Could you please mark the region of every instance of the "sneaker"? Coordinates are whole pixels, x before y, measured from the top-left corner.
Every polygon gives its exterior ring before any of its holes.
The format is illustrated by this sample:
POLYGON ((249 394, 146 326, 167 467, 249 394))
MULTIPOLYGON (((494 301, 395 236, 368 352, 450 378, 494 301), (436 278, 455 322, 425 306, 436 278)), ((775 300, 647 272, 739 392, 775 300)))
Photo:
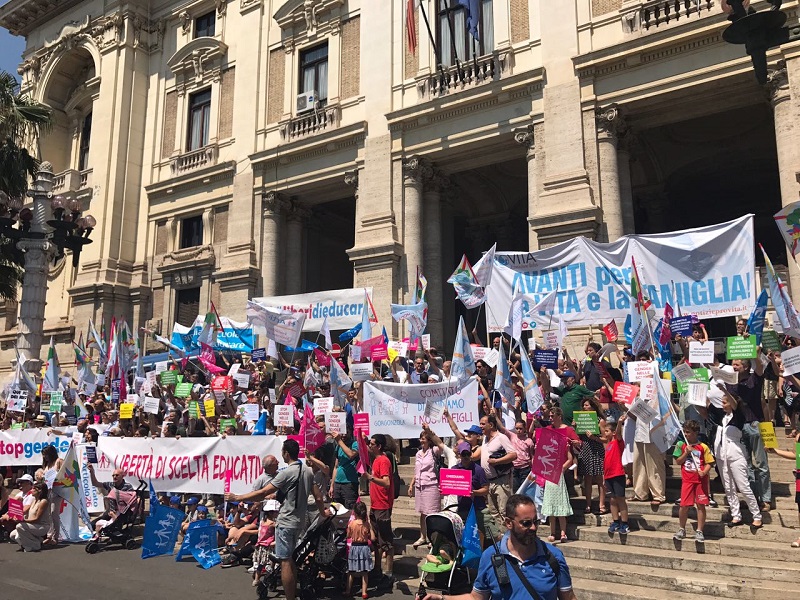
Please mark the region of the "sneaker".
POLYGON ((718 503, 712 498, 710 498, 709 501, 709 507, 714 508, 718 508, 718 503))
POLYGON ((258 566, 254 565, 247 569, 247 573, 252 574, 256 572, 258 566))
POLYGON ((621 523, 618 530, 619 534, 624 535, 626 535, 630 533, 630 528, 628 524, 629 523, 621 523))
POLYGON ((698 530, 695 535, 695 542, 700 543, 704 543, 705 541, 704 535, 703 532, 698 530))
POLYGON ((608 528, 608 533, 611 534, 618 532, 620 529, 620 524, 614 520, 608 528))
POLYGON ((673 536, 673 539, 677 540, 681 540, 685 539, 686 535, 686 532, 684 528, 680 528, 673 536))

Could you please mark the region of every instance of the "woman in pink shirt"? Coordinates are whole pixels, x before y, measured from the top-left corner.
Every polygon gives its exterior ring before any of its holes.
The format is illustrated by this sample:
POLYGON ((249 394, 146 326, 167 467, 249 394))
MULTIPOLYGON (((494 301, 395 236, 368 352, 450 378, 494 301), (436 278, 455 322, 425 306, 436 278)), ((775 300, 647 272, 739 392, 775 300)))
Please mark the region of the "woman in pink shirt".
POLYGON ((513 432, 507 429, 503 424, 500 409, 494 409, 497 415, 498 431, 508 437, 516 451, 517 457, 512 463, 513 469, 513 479, 512 490, 516 493, 531 471, 531 467, 534 454, 535 446, 534 440, 527 434, 527 422, 523 419, 516 420, 513 432))
POLYGON ((426 532, 426 516, 441 511, 441 498, 436 467, 436 458, 441 454, 441 450, 432 443, 430 431, 424 430, 420 435, 420 447, 415 457, 415 472, 408 488, 409 496, 415 498, 415 510, 420 514, 420 538, 412 544, 415 549, 419 546, 428 543, 426 532))

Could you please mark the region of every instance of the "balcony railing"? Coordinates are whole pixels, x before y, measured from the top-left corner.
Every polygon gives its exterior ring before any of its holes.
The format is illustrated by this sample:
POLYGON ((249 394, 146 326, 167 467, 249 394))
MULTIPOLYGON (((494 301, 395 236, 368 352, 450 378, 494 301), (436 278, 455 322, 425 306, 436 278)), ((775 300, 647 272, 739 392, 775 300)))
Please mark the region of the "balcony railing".
POLYGON ((639 30, 645 31, 678 22, 687 20, 691 17, 698 17, 710 14, 717 3, 713 0, 646 0, 639 6, 634 6, 622 13, 622 21, 623 29, 628 33, 639 30))
POLYGON ((326 106, 318 110, 300 115, 282 123, 280 127, 280 133, 283 141, 293 141, 296 139, 320 133, 337 127, 341 118, 341 110, 338 104, 326 106))
POLYGON ((60 194, 71 192, 75 192, 91 188, 91 181, 92 169, 87 169, 80 171, 71 169, 60 172, 54 175, 53 188, 53 193, 60 194))
POLYGON ((177 176, 196 169, 215 164, 218 156, 218 148, 215 144, 185 153, 173 159, 170 164, 171 171, 173 176, 177 176))
POLYGON ((499 78, 503 68, 502 62, 495 55, 490 55, 463 62, 458 65, 443 68, 436 73, 429 76, 428 81, 428 91, 431 96, 440 96, 445 94, 480 85, 499 78))

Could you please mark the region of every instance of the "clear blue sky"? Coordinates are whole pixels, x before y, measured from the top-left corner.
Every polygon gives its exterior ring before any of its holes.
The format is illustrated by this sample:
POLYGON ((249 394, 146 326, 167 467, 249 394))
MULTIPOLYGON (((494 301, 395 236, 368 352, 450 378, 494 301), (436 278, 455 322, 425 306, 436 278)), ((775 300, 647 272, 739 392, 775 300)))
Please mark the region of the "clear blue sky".
POLYGON ((21 55, 25 46, 24 38, 17 36, 12 36, 5 28, 0 28, 0 70, 7 71, 19 79, 16 70, 18 65, 21 61, 21 55))

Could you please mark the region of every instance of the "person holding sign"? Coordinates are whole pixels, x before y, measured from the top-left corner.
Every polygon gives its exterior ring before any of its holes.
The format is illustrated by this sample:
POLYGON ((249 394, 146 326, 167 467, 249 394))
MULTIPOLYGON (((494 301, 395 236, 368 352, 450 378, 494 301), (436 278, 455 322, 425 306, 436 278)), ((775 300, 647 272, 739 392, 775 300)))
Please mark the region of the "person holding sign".
POLYGON ((682 481, 679 515, 679 530, 672 536, 677 540, 683 540, 686 535, 686 525, 690 506, 696 506, 697 514, 697 525, 695 537, 695 541, 699 543, 705 543, 703 530, 706 518, 706 507, 709 503, 709 472, 715 461, 710 449, 706 444, 699 442, 700 423, 693 420, 687 420, 684 424, 683 430, 686 441, 681 447, 681 452, 676 461, 681 467, 682 481))
POLYGON ((34 483, 32 493, 34 502, 28 510, 23 522, 18 524, 15 529, 16 536, 15 540, 20 546, 24 552, 36 552, 40 551, 50 528, 52 524, 48 498, 48 485, 41 481, 34 483))
POLYGON ((585 514, 591 513, 592 487, 597 484, 599 492, 599 514, 608 514, 605 504, 605 489, 603 479, 603 470, 605 450, 600 432, 604 430, 606 423, 603 411, 596 400, 586 398, 583 403, 582 414, 576 420, 575 428, 582 442, 578 456, 577 470, 579 475, 583 477, 583 489, 586 503, 585 514), (583 424, 591 420, 591 425, 583 424), (590 418, 584 419, 583 414, 590 418))
POLYGON ((502 530, 504 518, 503 514, 505 503, 512 494, 512 476, 513 462, 518 456, 509 438, 498 431, 498 419, 493 413, 481 417, 479 425, 484 435, 484 440, 480 456, 481 464, 485 471, 490 486, 488 500, 489 509, 496 526, 495 537, 498 537, 502 530))
MULTIPOLYGON (((542 513, 549 516, 551 533, 547 541, 554 542, 556 538, 556 520, 561 530, 561 542, 565 544, 568 540, 566 533, 566 517, 573 515, 569 494, 564 475, 573 464, 573 453, 568 450, 566 454, 566 460, 561 467, 561 476, 558 484, 547 481, 545 485, 542 509, 542 513)), ((561 408, 555 406, 551 411, 552 425, 547 428, 557 431, 561 435, 566 436, 572 446, 579 450, 581 445, 580 439, 572 428, 563 422, 563 412, 561 408)))
MULTIPOLYGON (((21 497, 23 509, 23 515, 36 500, 32 493, 34 481, 33 476, 26 474, 17 479, 17 483, 21 497)), ((17 520, 7 513, 0 516, 0 527, 3 534, 8 534, 12 532, 21 521, 17 520)), ((5 487, 2 488, 5 494, 5 487)))

